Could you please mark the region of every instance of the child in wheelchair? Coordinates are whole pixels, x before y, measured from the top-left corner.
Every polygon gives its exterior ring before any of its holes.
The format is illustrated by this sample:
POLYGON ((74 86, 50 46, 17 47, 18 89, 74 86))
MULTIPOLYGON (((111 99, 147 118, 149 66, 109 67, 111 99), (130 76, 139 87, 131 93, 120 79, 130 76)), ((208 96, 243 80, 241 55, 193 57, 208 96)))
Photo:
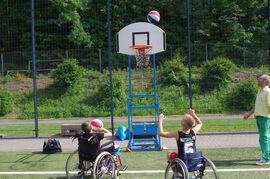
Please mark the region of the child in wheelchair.
POLYGON ((91 126, 91 125, 90 121, 86 121, 81 124, 81 128, 83 132, 79 137, 79 147, 81 146, 86 142, 82 142, 83 140, 87 140, 87 143, 92 146, 88 146, 90 147, 85 146, 88 154, 92 154, 94 159, 100 153, 104 151, 106 151, 110 153, 114 152, 114 146, 106 147, 101 147, 100 142, 102 139, 112 137, 112 133, 103 127, 99 129, 98 133, 94 132, 91 126), (95 144, 97 145, 92 145, 95 144))
MULTIPOLYGON (((119 170, 125 170, 127 169, 127 165, 122 166, 121 160, 119 155, 121 155, 119 145, 115 144, 114 142, 110 141, 102 145, 101 146, 100 142, 102 139, 112 137, 112 133, 103 127, 98 129, 98 133, 93 132, 90 121, 86 121, 81 124, 81 128, 83 131, 82 138, 80 139, 79 137, 79 143, 79 147, 84 145, 83 142, 80 142, 83 139, 88 141, 86 142, 92 146, 84 146, 85 149, 88 156, 87 160, 90 161, 94 161, 98 155, 102 152, 108 152, 113 155, 115 156, 115 160, 121 164, 117 166, 119 170), (96 143, 96 146, 91 144, 96 143)), ((86 157, 80 156, 84 159, 86 157)), ((81 152, 81 153, 85 153, 86 152, 81 152)), ((78 150, 82 151, 81 149, 78 150)))
MULTIPOLYGON (((196 152, 196 144, 195 146, 196 137, 202 126, 202 122, 195 113, 196 112, 192 109, 188 109, 188 114, 184 115, 184 116, 180 122, 182 129, 181 131, 165 132, 163 129, 163 122, 166 118, 166 116, 160 113, 159 120, 158 132, 159 136, 169 138, 175 138, 176 140, 177 145, 178 149, 178 152, 173 152, 169 151, 167 152, 167 156, 168 162, 169 162, 176 158, 179 158, 186 163, 189 157, 188 154, 190 154, 203 155, 201 154, 196 152), (196 120, 196 124, 193 128, 194 122, 196 120)), ((189 168, 193 166, 187 166, 189 170, 196 170, 194 169, 189 169, 189 168)))
POLYGON ((73 178, 85 178, 90 172, 94 179, 106 177, 115 178, 119 178, 119 171, 127 170, 127 165, 122 165, 120 157, 120 147, 114 144, 113 140, 110 141, 101 145, 100 141, 105 138, 112 137, 112 133, 103 127, 99 128, 98 132, 94 132, 89 121, 86 121, 81 124, 82 133, 77 133, 72 137, 74 141, 74 139, 78 139, 78 149, 71 153, 68 158, 66 164, 66 174, 68 179, 73 178))

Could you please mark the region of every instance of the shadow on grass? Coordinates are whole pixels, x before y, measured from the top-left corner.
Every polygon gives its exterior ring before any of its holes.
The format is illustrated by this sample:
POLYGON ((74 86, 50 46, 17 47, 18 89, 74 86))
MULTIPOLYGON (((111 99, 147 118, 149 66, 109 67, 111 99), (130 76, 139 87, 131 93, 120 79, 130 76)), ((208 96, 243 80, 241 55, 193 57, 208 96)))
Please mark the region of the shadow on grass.
MULTIPOLYGON (((42 152, 33 152, 30 154, 18 154, 23 156, 14 162, 26 162, 27 159, 34 157, 36 159, 38 158, 36 157, 37 155, 40 156, 40 154, 44 154, 42 152)), ((43 157, 38 159, 39 160, 35 160, 35 162, 40 162, 46 159, 50 154, 45 154, 44 155, 43 157)))
POLYGON ((255 160, 255 159, 253 160, 213 160, 213 162, 217 168, 229 168, 227 167, 232 168, 238 168, 241 166, 255 166, 255 163, 259 160, 255 160), (237 167, 238 165, 239 167, 237 167))
MULTIPOLYGON (((50 177, 47 179, 67 179, 67 176, 58 176, 56 177, 50 177)), ((86 178, 89 179, 91 179, 94 178, 88 175, 87 176, 86 178)), ((76 177, 74 178, 78 178, 80 177, 76 177)))

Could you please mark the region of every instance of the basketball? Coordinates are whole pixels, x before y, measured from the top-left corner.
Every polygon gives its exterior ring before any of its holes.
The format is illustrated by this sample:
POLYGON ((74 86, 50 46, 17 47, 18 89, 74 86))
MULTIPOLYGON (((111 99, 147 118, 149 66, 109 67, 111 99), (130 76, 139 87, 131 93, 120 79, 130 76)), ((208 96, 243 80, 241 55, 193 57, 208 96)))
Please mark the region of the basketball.
POLYGON ((94 131, 99 131, 101 127, 102 129, 103 126, 103 122, 99 119, 95 119, 91 122, 91 126, 94 131))
POLYGON ((158 11, 154 10, 153 10, 149 12, 147 16, 148 23, 149 22, 153 24, 157 24, 160 20, 160 15, 158 11))

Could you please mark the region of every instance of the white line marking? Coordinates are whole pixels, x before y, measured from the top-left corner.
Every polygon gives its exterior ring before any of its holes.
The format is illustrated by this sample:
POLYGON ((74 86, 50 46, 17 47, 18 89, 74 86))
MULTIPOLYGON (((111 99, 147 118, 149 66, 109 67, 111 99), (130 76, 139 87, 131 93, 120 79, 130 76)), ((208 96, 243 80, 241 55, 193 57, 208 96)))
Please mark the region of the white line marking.
MULTIPOLYGON (((30 172, 0 172, 0 175, 53 175, 59 175, 66 174, 66 172, 62 171, 37 171, 33 172, 29 171, 30 172)), ((248 169, 217 169, 218 172, 242 172, 259 171, 270 171, 270 168, 250 168, 248 169)), ((166 171, 164 170, 146 170, 142 171, 120 171, 120 173, 132 174, 137 173, 163 173, 166 171)), ((73 171, 72 173, 74 173, 73 171)))
POLYGON ((250 168, 248 169, 217 169, 218 172, 238 172, 253 171, 270 171, 270 168, 250 168))

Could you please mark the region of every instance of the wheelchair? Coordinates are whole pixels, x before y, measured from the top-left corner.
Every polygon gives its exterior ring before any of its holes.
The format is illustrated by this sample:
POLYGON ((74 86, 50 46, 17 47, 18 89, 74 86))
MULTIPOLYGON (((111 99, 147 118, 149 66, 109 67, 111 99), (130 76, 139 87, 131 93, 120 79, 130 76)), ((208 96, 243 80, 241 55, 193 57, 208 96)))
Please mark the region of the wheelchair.
POLYGON ((114 142, 111 147, 107 148, 107 151, 101 151, 101 148, 113 143, 109 142, 100 146, 97 137, 85 138, 81 134, 77 134, 73 136, 73 141, 76 137, 78 140, 78 149, 71 153, 68 158, 66 164, 66 174, 68 179, 79 178, 83 179, 86 178, 91 178, 98 179, 102 178, 119 179, 119 171, 123 171, 127 169, 127 165, 123 166, 121 160, 120 155, 115 152, 114 142))
POLYGON ((179 159, 181 158, 177 158, 173 159, 170 163, 169 161, 165 171, 165 179, 217 179, 219 178, 216 167, 212 161, 206 157, 202 155, 202 151, 197 152, 193 153, 188 153, 184 155, 184 160, 179 159))

